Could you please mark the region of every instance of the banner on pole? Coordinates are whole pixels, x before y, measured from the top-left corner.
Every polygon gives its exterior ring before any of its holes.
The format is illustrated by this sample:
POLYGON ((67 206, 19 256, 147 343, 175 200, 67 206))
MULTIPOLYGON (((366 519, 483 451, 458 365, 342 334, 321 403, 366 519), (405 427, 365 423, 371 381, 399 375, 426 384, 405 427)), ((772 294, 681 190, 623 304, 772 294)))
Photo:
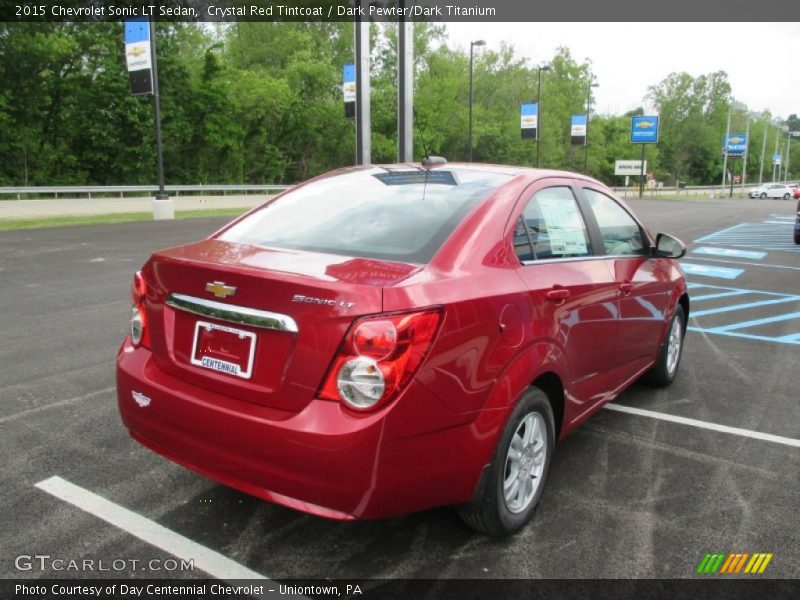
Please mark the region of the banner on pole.
POLYGON ((129 75, 132 95, 148 95, 153 93, 152 52, 150 34, 150 22, 145 18, 136 18, 125 21, 125 51, 127 68, 129 75))
POLYGON ((587 119, 587 114, 579 114, 577 115, 572 115, 571 124, 571 142, 573 146, 578 145, 586 145, 587 119))
POLYGON ((345 64, 343 70, 343 93, 345 112, 345 118, 355 118, 356 87, 356 71, 355 64, 345 64))
POLYGON ((520 105, 521 133, 522 139, 538 139, 538 103, 528 103, 520 105))

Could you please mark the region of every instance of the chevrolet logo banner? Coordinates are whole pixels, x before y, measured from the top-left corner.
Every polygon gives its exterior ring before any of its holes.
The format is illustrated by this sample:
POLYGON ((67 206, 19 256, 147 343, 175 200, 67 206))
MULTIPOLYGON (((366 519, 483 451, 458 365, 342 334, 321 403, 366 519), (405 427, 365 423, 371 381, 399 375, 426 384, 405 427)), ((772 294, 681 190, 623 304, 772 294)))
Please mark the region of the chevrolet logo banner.
POLYGON ((657 143, 659 135, 659 116, 632 116, 630 142, 633 143, 657 143))
POLYGON ((138 18, 125 21, 125 50, 127 69, 130 77, 132 93, 136 95, 145 95, 153 93, 152 61, 150 37, 150 24, 148 20, 143 18, 138 18))
POLYGON ((528 103, 520 105, 520 122, 522 139, 538 139, 538 103, 528 103))
POLYGON ((579 114, 577 115, 573 115, 571 119, 571 144, 574 146, 581 145, 585 145, 587 140, 587 114, 579 114))
POLYGON ((343 91, 345 111, 345 118, 355 118, 355 105, 357 93, 356 80, 356 73, 355 64, 346 64, 343 68, 343 91))

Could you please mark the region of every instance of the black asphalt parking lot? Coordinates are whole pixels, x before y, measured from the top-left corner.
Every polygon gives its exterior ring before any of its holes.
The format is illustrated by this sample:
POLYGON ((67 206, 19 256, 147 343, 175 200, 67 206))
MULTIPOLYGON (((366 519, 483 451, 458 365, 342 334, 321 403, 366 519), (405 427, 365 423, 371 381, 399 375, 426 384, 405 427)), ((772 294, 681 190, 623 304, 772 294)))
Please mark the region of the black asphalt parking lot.
MULTIPOLYGON (((0 451, 4 462, 0 477, 0 576, 4 578, 90 577, 102 574, 17 569, 15 556, 41 554, 70 559, 167 559, 171 554, 34 486, 56 475, 270 578, 691 578, 706 552, 762 552, 774 555, 763 577, 800 579, 800 448, 784 441, 800 440, 800 344, 689 331, 679 377, 671 388, 657 391, 637 384, 615 401, 618 405, 776 436, 768 440, 614 410, 603 410, 557 446, 548 486, 533 523, 515 538, 499 541, 471 532, 448 507, 382 521, 344 523, 325 520, 278 507, 224 487, 164 460, 131 440, 118 417, 114 387, 114 355, 128 328, 130 278, 153 250, 198 239, 222 225, 220 218, 171 221, 0 232, 0 451)), ((674 233, 693 248, 718 245, 693 240, 744 223, 774 222, 777 231, 794 211, 794 202, 750 200, 661 201, 631 200, 632 207, 654 230, 674 233)), ((721 288, 800 296, 800 251, 771 250, 760 260, 689 254, 682 262, 743 270, 734 280, 688 274, 692 297, 721 288)), ((775 340, 800 333, 800 318, 765 322, 765 335, 775 340)), ((800 311, 790 300, 753 313, 758 320, 800 311)), ((165 574, 128 568, 102 576, 151 577, 165 574)), ((707 306, 719 308, 740 302, 732 295, 707 306)), ((175 578, 207 577, 197 571, 170 573, 175 578)), ((736 318, 745 322, 751 309, 744 309, 736 318)), ((698 318, 689 325, 707 328, 698 318)))

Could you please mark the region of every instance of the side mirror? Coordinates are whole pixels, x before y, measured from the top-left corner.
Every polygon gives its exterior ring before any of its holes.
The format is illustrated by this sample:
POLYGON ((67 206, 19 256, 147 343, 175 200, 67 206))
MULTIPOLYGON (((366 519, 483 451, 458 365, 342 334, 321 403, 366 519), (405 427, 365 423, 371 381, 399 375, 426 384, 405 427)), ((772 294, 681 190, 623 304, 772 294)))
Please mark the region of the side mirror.
POLYGON ((657 257, 679 259, 683 257, 686 253, 686 247, 680 240, 668 234, 662 233, 658 233, 656 239, 656 251, 655 253, 657 257))

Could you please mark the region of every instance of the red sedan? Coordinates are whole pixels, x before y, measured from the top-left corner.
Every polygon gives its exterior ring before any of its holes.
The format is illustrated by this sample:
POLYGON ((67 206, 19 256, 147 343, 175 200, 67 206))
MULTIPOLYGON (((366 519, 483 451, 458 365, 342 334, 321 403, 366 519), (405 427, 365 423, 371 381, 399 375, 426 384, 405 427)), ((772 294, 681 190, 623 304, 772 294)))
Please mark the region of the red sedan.
POLYGON ((406 164, 342 169, 294 187, 201 241, 156 252, 133 279, 131 332, 122 343, 117 362, 118 403, 124 423, 136 440, 167 458, 227 485, 287 507, 334 519, 380 518, 443 505, 456 505, 468 525, 496 536, 522 529, 540 501, 557 441, 642 376, 661 386, 671 383, 678 369, 689 310, 687 287, 677 260, 686 252, 681 242, 667 234, 652 235, 610 189, 595 180, 573 173, 487 165, 406 164))

